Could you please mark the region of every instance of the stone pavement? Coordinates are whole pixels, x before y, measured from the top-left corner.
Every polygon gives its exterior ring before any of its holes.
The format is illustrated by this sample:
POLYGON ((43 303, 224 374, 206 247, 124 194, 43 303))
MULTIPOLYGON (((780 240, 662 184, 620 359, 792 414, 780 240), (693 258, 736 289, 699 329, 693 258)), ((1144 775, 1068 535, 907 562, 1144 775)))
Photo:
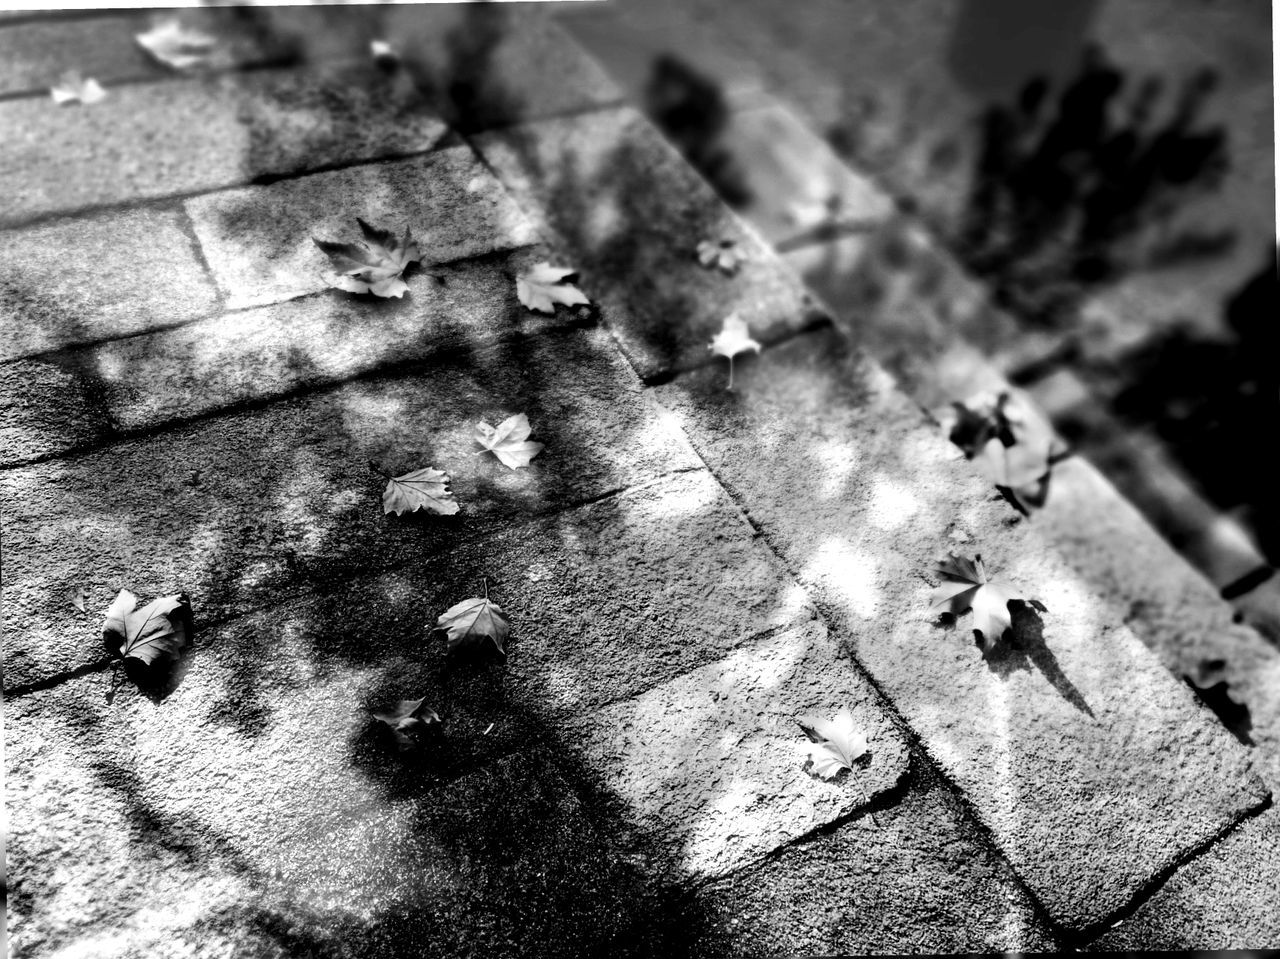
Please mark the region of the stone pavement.
MULTIPOLYGON (((772 248, 790 227, 776 204, 755 210, 756 227, 731 212, 544 8, 293 9, 199 20, 224 37, 237 68, 189 78, 156 71, 132 46, 141 15, 18 20, 0 24, 0 48, 25 51, 5 68, 0 183, 11 198, 3 234, 4 676, 11 952, 16 956, 724 955, 1264 945, 1276 937, 1273 787, 1280 779, 1276 654, 1092 470, 1069 460, 1048 511, 1028 523, 985 484, 925 413, 927 371, 880 365, 871 319, 822 302, 772 248), (187 590, 195 611, 195 645, 163 695, 114 684, 99 638, 102 612, 121 587, 148 597, 187 590), (934 557, 961 542, 1049 612, 1017 611, 1012 645, 984 656, 964 626, 945 626, 927 609, 934 557), (326 288, 311 236, 348 236, 356 217, 413 226, 424 257, 404 300, 373 301, 326 288), (508 657, 449 655, 431 628, 444 609, 484 588, 511 617, 508 657), (798 717, 850 707, 869 757, 833 783, 808 777, 798 717), (1223 655, 1253 707, 1253 747, 1241 744, 1174 674, 1223 655), (428 464, 447 469, 461 510, 455 517, 382 514, 383 479, 428 464), (514 275, 543 258, 577 269, 593 307, 543 318, 516 301, 514 275), (474 423, 525 412, 545 451, 519 472, 475 454, 474 423), (371 713, 423 695, 445 722, 431 749, 399 753, 371 713), (96 69, 110 96, 95 106, 56 108, 40 87, 64 68, 96 69), (734 387, 706 344, 735 310, 765 349, 738 358, 734 387), (732 278, 697 264, 701 239, 735 239, 748 260, 732 278), (383 36, 402 48, 399 71, 375 70, 366 45, 383 36)), ((876 185, 824 154, 825 171, 869 225, 892 209, 876 185)), ((753 121, 800 145, 804 124, 766 102, 753 121)), ((760 176, 782 180, 813 152, 801 148, 760 176)))

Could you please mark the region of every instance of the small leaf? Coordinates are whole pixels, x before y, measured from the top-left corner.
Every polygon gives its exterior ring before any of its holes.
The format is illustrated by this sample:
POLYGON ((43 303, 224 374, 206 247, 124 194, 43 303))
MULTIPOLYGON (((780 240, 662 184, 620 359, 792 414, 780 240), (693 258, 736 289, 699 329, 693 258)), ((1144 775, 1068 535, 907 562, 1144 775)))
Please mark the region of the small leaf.
POLYGON ((397 239, 392 232, 377 228, 357 218, 364 240, 358 243, 339 243, 312 238, 317 247, 329 257, 335 272, 325 277, 332 287, 359 294, 368 293, 385 298, 401 298, 409 289, 401 276, 409 265, 420 260, 420 251, 407 226, 401 239, 397 239))
POLYGON ((370 43, 370 52, 375 60, 391 64, 399 61, 399 55, 387 40, 373 39, 370 43))
POLYGON ((393 710, 373 713, 374 718, 388 726, 395 737, 400 749, 404 750, 420 744, 427 736, 438 731, 442 722, 435 711, 425 706, 425 698, 414 701, 401 700, 393 710))
POLYGON ((95 79, 85 78, 77 71, 72 70, 63 74, 57 85, 51 88, 51 96, 56 104, 61 105, 77 102, 86 105, 94 104, 104 99, 107 93, 95 79))
POLYGON ((487 597, 474 597, 456 604, 439 617, 435 630, 446 631, 448 648, 452 650, 467 642, 479 642, 486 638, 491 640, 499 652, 505 656, 505 642, 509 632, 509 622, 504 612, 487 597))
POLYGON ((453 493, 447 487, 450 481, 446 472, 427 467, 390 479, 383 493, 384 513, 397 515, 418 510, 425 510, 444 515, 453 515, 459 511, 459 505, 453 498, 453 493))
POLYGON ((528 271, 517 277, 517 295, 520 303, 532 311, 554 314, 556 302, 568 306, 589 305, 590 300, 575 286, 565 281, 575 273, 573 269, 554 267, 545 261, 537 264, 528 271))
POLYGON ((730 240, 713 241, 705 240, 699 243, 697 247, 697 257, 700 264, 706 267, 717 267, 726 274, 731 275, 735 273, 741 263, 745 261, 745 257, 741 254, 735 242, 730 240))
POLYGON ((833 779, 843 770, 853 768, 853 762, 866 753, 868 745, 864 734, 855 728, 853 717, 848 707, 843 707, 831 721, 813 717, 803 717, 797 722, 811 741, 810 760, 807 766, 811 774, 829 780, 833 779))
POLYGON ((532 431, 526 414, 518 414, 506 419, 495 428, 483 421, 478 424, 475 439, 487 451, 491 452, 505 465, 514 470, 526 466, 544 448, 544 444, 526 440, 532 431))
POLYGON ((85 604, 87 597, 87 592, 83 586, 78 586, 68 594, 69 601, 82 613, 86 612, 85 604))
POLYGON ((999 393, 988 392, 975 395, 962 403, 957 402, 938 415, 949 436, 975 464, 987 479, 1011 497, 1017 507, 1028 513, 1027 507, 1041 508, 1046 500, 1053 457, 1065 449, 1046 419, 1016 391, 1006 390, 999 393))
POLYGON ((183 26, 177 18, 170 18, 156 23, 146 32, 135 36, 135 40, 156 60, 164 65, 180 71, 211 65, 218 51, 216 37, 183 26))
MULTIPOLYGON (((984 652, 989 651, 1012 625, 1012 616, 1008 606, 1010 602, 1021 598, 1006 585, 989 580, 980 555, 971 559, 954 554, 941 562, 936 571, 943 581, 931 594, 930 603, 933 607, 946 606, 948 612, 957 617, 971 608, 974 615, 973 630, 980 634, 984 652)), ((1029 603, 1042 611, 1042 606, 1034 600, 1029 603)))
POLYGON ((125 660, 135 660, 145 666, 174 660, 189 641, 190 611, 189 599, 185 593, 156 599, 140 610, 135 609, 139 598, 128 590, 122 589, 113 602, 106 615, 103 637, 108 652, 125 660))
POLYGON ((721 330, 712 340, 709 347, 713 353, 729 358, 730 364, 729 390, 733 388, 733 360, 736 355, 751 350, 758 354, 761 349, 761 344, 750 337, 747 323, 735 312, 724 319, 721 330))

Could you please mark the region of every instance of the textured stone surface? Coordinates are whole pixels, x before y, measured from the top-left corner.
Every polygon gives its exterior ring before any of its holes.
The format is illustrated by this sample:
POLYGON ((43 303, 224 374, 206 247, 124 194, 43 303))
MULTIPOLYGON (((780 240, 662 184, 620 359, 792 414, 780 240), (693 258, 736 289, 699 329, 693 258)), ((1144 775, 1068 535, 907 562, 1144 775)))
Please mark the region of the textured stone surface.
MULTIPOLYGON (((563 722, 715 659, 762 630, 810 619, 812 610, 712 479, 698 471, 535 522, 384 575, 337 583, 332 593, 270 608, 198 635, 175 689, 162 699, 123 689, 113 704, 103 702, 110 676, 99 672, 6 702, 6 762, 13 823, 10 856, 16 939, 27 951, 115 928, 148 926, 137 910, 149 888, 161 923, 246 905, 243 883, 267 887, 252 903, 293 895, 330 925, 376 921, 382 914, 429 913, 442 896, 510 903, 485 877, 502 870, 501 844, 486 845, 489 816, 475 815, 472 783, 431 792, 503 753, 574 734, 563 722), (513 623, 506 663, 486 655, 445 657, 443 637, 427 633, 446 606, 479 590, 482 577, 513 623), (444 741, 421 757, 395 755, 370 713, 408 695, 429 697, 446 719, 444 741), (462 816, 465 836, 439 832, 439 817, 462 816)), ((529 865, 555 874, 601 856, 584 838, 569 849, 544 849, 529 865)), ((517 861, 524 842, 536 843, 544 814, 507 794, 514 820, 532 831, 513 839, 517 861)), ((615 771, 576 764, 576 779, 606 784, 615 771)), ((644 827, 621 820, 610 830, 646 847, 644 827)))
POLYGON ((403 161, 368 165, 260 186, 220 192, 188 200, 185 205, 208 262, 231 308, 268 304, 328 288, 325 276, 331 269, 330 259, 314 244, 312 237, 345 242, 361 240, 356 217, 400 235, 408 225, 419 245, 424 266, 533 243, 535 231, 493 177, 465 145, 403 161))
POLYGON ((216 621, 305 589, 321 588, 359 572, 438 553, 465 538, 488 535, 512 522, 698 465, 682 436, 664 425, 605 331, 571 331, 438 360, 425 370, 344 385, 340 389, 119 444, 84 456, 6 471, 0 477, 5 525, 4 678, 9 689, 97 660, 96 618, 122 586, 140 593, 191 592, 198 622, 216 621), (457 517, 384 516, 381 497, 386 480, 367 465, 370 459, 393 476, 430 464, 448 471, 461 511, 457 517), (476 456, 475 424, 483 418, 492 424, 518 412, 526 413, 544 450, 527 469, 511 471, 489 456, 476 456), (65 597, 78 586, 86 589, 90 617, 82 618, 65 597))
POLYGON ((987 492, 942 438, 911 423, 914 412, 878 369, 842 352, 835 334, 815 334, 770 351, 746 368, 733 395, 717 390, 710 371, 698 371, 659 391, 661 402, 671 405, 701 456, 750 511, 750 516, 850 641, 856 657, 919 735, 926 750, 967 795, 1010 862, 1057 923, 1077 931, 1103 921, 1123 907, 1152 876, 1262 803, 1269 791, 1250 771, 1247 755, 1123 624, 1123 613, 1100 598, 1025 524, 1011 525, 1012 511, 993 512, 987 492), (956 533, 1021 595, 1042 600, 1050 610, 1039 627, 1034 616, 1020 616, 1016 644, 984 658, 963 618, 959 627, 943 631, 928 604, 934 556, 956 546, 949 533, 956 533), (979 703, 985 722, 972 719, 979 703))
POLYGON ((851 226, 868 227, 884 221, 894 213, 894 204, 889 197, 839 159, 828 144, 797 119, 790 110, 771 100, 733 113, 722 140, 743 172, 750 199, 737 210, 772 244, 786 243, 817 230, 851 226))
POLYGON ((61 452, 78 445, 96 442, 110 435, 111 425, 93 394, 85 388, 88 359, 83 356, 55 356, 0 364, 0 455, 3 465, 23 462, 61 452))
POLYGON ((821 623, 815 620, 741 648, 725 658, 589 717, 589 724, 573 740, 586 765, 603 770, 608 789, 620 798, 642 829, 660 838, 677 873, 702 877, 725 875, 821 825, 850 815, 894 787, 907 768, 906 745, 879 705, 874 691, 821 623), (828 719, 847 704, 869 745, 868 758, 832 783, 803 773, 809 743, 796 724, 798 717, 816 715, 828 719))
POLYGON ((390 96, 367 72, 300 73, 265 71, 132 85, 113 90, 111 96, 87 110, 56 110, 43 97, 0 103, 0 127, 17 132, 0 147, 0 189, 10 198, 0 224, 60 211, 241 184, 261 175, 294 173, 331 164, 428 151, 442 136, 446 127, 415 98, 390 96))
POLYGON ((645 119, 629 108, 523 125, 477 137, 477 147, 525 209, 551 237, 569 265, 582 271, 582 289, 601 300, 619 343, 642 377, 648 380, 709 361, 708 345, 727 315, 736 311, 747 323, 755 340, 774 341, 812 322, 815 312, 797 278, 781 266, 757 235, 726 208, 704 182, 645 119), (734 277, 700 266, 694 253, 700 240, 735 240, 748 259, 734 277))
POLYGON ((387 366, 420 363, 441 352, 466 353, 481 349, 502 337, 529 334, 575 321, 563 308, 555 317, 532 313, 518 303, 512 276, 541 256, 532 250, 510 256, 470 261, 421 272, 409 280, 410 292, 400 299, 379 299, 335 291, 272 306, 230 313, 168 331, 99 345, 77 356, 83 372, 80 389, 102 397, 116 423, 127 432, 338 382, 387 366))
POLYGON ((154 327, 176 324, 211 312, 217 305, 216 293, 186 232, 186 222, 180 211, 140 210, 100 217, 64 220, 27 229, 0 233, 0 361, 75 344, 143 332, 154 327))
POLYGON ((1052 952, 1060 948, 1046 930, 1031 901, 1008 866, 981 836, 959 803, 937 779, 918 764, 914 766, 899 801, 784 850, 781 855, 713 883, 705 894, 722 921, 713 934, 695 944, 694 955, 848 955, 933 953, 1052 952))
POLYGON ((1182 867, 1131 916, 1091 944, 1091 949, 1106 951, 1272 949, 1280 939, 1280 912, 1274 907, 1280 887, 1280 811, 1274 808, 1247 822, 1205 854, 1182 867))

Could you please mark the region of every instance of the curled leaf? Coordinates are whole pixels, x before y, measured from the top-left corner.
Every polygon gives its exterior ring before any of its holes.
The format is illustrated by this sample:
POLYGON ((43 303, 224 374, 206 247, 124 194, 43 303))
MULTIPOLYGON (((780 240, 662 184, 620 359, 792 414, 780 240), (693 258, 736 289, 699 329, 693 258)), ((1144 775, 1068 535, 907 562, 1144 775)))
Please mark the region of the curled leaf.
POLYGON ((498 651, 505 656, 505 642, 509 632, 509 621, 505 613, 486 596, 467 599, 453 606, 439 617, 435 629, 446 632, 448 649, 452 650, 464 643, 480 642, 486 638, 492 641, 498 651))
POLYGON ((706 267, 716 267, 728 275, 734 274, 745 258, 740 252, 735 241, 725 240, 716 241, 704 240, 698 244, 696 252, 699 263, 706 267))
POLYGON ((166 66, 180 71, 212 65, 218 51, 216 38, 197 30, 186 27, 176 17, 157 22, 146 32, 135 36, 135 40, 156 60, 166 66))
POLYGON ((1024 511, 1043 506, 1047 496, 1052 459, 1066 449, 1047 421, 1016 391, 1006 390, 999 393, 980 393, 963 402, 956 402, 939 416, 949 436, 977 466, 986 478, 1004 492, 1024 511))
POLYGON ((401 276, 409 265, 420 260, 420 250, 408 226, 399 240, 392 232, 376 228, 357 217, 363 236, 363 243, 340 243, 312 238, 314 242, 330 259, 335 272, 326 278, 332 287, 359 294, 368 293, 384 298, 401 298, 409 289, 401 276))
MULTIPOLYGON (((953 554, 940 562, 936 572, 942 579, 942 583, 932 591, 930 602, 933 607, 946 607, 946 611, 957 617, 970 608, 974 613, 973 630, 980 635, 984 652, 989 651, 1012 625, 1012 617, 1008 605, 1010 601, 1021 599, 1008 587, 988 579, 980 554, 971 559, 953 554)), ((1030 603, 1043 612, 1044 607, 1034 600, 1030 603)))
POLYGON ((495 428, 483 421, 478 424, 475 439, 485 450, 493 453, 503 464, 514 470, 526 466, 544 448, 544 444, 527 439, 532 430, 526 414, 518 414, 506 419, 495 428))
POLYGON ((107 611, 103 634, 104 644, 109 653, 122 659, 128 664, 131 660, 145 667, 162 666, 176 659, 189 640, 191 621, 190 601, 185 593, 159 598, 141 609, 136 609, 138 597, 128 590, 122 589, 107 611))
POLYGON ((444 515, 453 515, 459 511, 459 506, 448 487, 449 479, 446 472, 427 467, 390 479, 383 493, 384 514, 398 514, 420 510, 424 510, 444 515))
POLYGON ((713 353, 729 358, 730 364, 730 373, 728 389, 733 389, 733 360, 736 355, 749 350, 759 353, 762 345, 750 337, 747 323, 735 312, 724 319, 721 330, 712 340, 709 347, 713 353))
POLYGON ((531 311, 554 314, 556 302, 568 306, 589 305, 590 301, 578 288, 567 281, 577 271, 567 268, 553 267, 546 261, 534 265, 529 271, 517 276, 517 295, 520 302, 531 311))
POLYGON ((416 701, 402 700, 390 711, 373 713, 374 718, 389 727, 401 750, 408 749, 420 744, 431 734, 439 730, 441 722, 437 712, 425 706, 425 697, 416 701))
POLYGON ((77 71, 72 70, 63 74, 57 84, 51 88, 51 96, 56 104, 80 103, 86 105, 91 105, 104 99, 108 95, 95 78, 85 78, 77 71))
POLYGON ((813 717, 803 717, 797 722, 810 740, 809 761, 806 766, 812 775, 829 780, 834 779, 843 770, 853 768, 853 762, 866 753, 868 745, 864 734, 856 728, 850 710, 845 706, 830 720, 813 717))

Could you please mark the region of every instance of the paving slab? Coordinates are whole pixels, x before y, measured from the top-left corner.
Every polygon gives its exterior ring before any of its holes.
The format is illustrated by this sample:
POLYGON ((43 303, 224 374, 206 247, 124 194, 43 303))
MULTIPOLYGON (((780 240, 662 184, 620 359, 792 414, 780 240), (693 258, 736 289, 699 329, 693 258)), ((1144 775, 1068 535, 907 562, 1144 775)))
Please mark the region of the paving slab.
MULTIPOLYGON (((40 394, 40 405, 15 409, 13 429, 34 432, 25 421, 47 415, 49 407, 70 417, 84 397, 95 397, 117 430, 128 433, 327 386, 392 365, 406 368, 446 352, 467 353, 485 348, 500 339, 584 322, 585 313, 545 316, 527 311, 516 299, 514 276, 545 255, 532 249, 425 270, 408 279, 410 292, 400 299, 381 299, 335 291, 252 310, 230 312, 166 331, 102 344, 50 358, 70 371, 60 394, 40 394)), ((58 434, 37 438, 43 453, 74 448, 58 434)), ((8 463, 30 459, 24 448, 17 448, 8 463)))
POLYGON ((632 109, 623 108, 522 125, 477 136, 473 143, 526 211, 530 213, 567 265, 582 271, 582 288, 601 301, 620 345, 642 377, 649 381, 705 362, 711 358, 708 345, 729 313, 738 312, 757 341, 772 342, 814 322, 820 313, 796 277, 782 266, 756 233, 733 214, 652 125, 632 109), (695 248, 703 240, 735 242, 747 260, 733 277, 698 264, 695 248))
POLYGON ((551 511, 699 465, 684 439, 664 423, 605 330, 576 330, 499 345, 475 354, 441 358, 425 369, 366 381, 114 445, 76 458, 49 461, 0 473, 5 529, 5 682, 10 689, 93 663, 100 655, 99 616, 120 588, 153 595, 188 589, 199 624, 239 615, 300 590, 323 589, 354 574, 437 553, 468 537, 489 535, 526 516, 551 511), (461 512, 455 517, 384 516, 381 496, 387 480, 368 466, 370 460, 395 477, 428 464, 447 471, 461 512), (528 468, 512 471, 478 450, 473 435, 480 419, 492 423, 525 412, 544 449, 528 468), (90 616, 81 616, 66 597, 82 586, 90 616))
POLYGON ((182 212, 152 208, 88 218, 66 219, 0 235, 0 360, 137 333, 190 320, 214 311, 219 303, 216 292, 201 263, 182 212))
POLYGON ((185 203, 204 254, 231 308, 263 305, 326 289, 330 262, 312 238, 349 242, 361 239, 356 218, 399 234, 410 227, 425 266, 531 244, 538 238, 532 226, 468 147, 461 146, 402 161, 367 165, 194 198, 185 203))
POLYGON ((76 446, 100 442, 112 434, 112 426, 98 399, 85 387, 86 361, 81 357, 54 357, 0 363, 0 456, 5 466, 59 453, 76 446))
POLYGON ((790 846, 776 856, 713 883, 706 889, 707 909, 721 918, 713 933, 694 945, 694 956, 743 955, 847 955, 932 953, 1053 952, 1059 949, 1012 870, 988 844, 953 794, 918 762, 900 788, 905 795, 875 812, 790 846))
POLYGON ((657 390, 710 468, 749 510, 749 515, 849 642, 856 658, 900 712, 948 777, 961 788, 1015 870, 1061 928, 1089 930, 1124 908, 1152 877, 1268 800, 1268 789, 1250 769, 1248 755, 1124 624, 1124 610, 1109 605, 1012 511, 991 502, 990 493, 943 438, 911 418, 919 415, 876 366, 844 349, 833 331, 803 336, 744 365, 735 392, 724 390, 720 371, 700 370, 657 390), (1015 647, 984 657, 965 624, 945 631, 928 605, 935 557, 957 547, 952 534, 961 537, 1018 591, 1049 606, 1043 620, 1020 614, 1015 647))
POLYGON ((131 85, 114 90, 111 96, 87 110, 60 109, 44 97, 0 102, 0 127, 19 132, 0 149, 0 187, 10 199, 0 224, 9 224, 49 214, 242 184, 261 176, 290 174, 335 164, 405 155, 430 150, 445 134, 445 125, 413 96, 397 99, 389 95, 390 84, 372 66, 323 72, 265 71, 131 85))
POLYGON ((1280 939, 1280 918, 1274 905, 1280 886, 1280 810, 1272 808, 1241 826, 1206 853, 1182 867, 1134 913, 1091 944, 1090 949, 1109 952, 1161 950, 1195 951, 1248 949, 1271 950, 1280 939))
MULTIPOLYGON (((503 888, 504 846, 491 831, 472 776, 493 758, 576 735, 564 722, 726 655, 754 635, 812 618, 812 609, 707 472, 697 471, 531 523, 387 574, 338 582, 331 593, 270 608, 198 634, 175 689, 162 698, 123 688, 110 705, 104 699, 111 677, 101 672, 7 699, 6 721, 15 940, 27 953, 141 922, 139 903, 156 902, 167 920, 258 902, 270 910, 282 891, 334 923, 378 924, 407 913, 434 915, 443 901, 490 902, 499 915, 526 883, 546 889, 538 874, 590 869, 601 850, 581 837, 570 848, 538 849, 536 838, 516 830, 513 855, 525 870, 514 897, 503 888), (446 656, 444 638, 428 634, 440 611, 478 588, 487 575, 489 592, 510 615, 509 659, 446 656), (370 716, 411 692, 436 702, 445 720, 444 742, 424 755, 400 755, 370 716), (439 817, 460 816, 466 829, 448 830, 439 817), (537 857, 520 852, 533 841, 537 857)), ((499 777, 513 821, 535 830, 551 810, 523 804, 557 790, 499 777)), ((587 766, 562 753, 605 811, 616 769, 587 766)), ((643 845, 643 830, 619 820, 610 831, 643 845)), ((839 679, 814 680, 823 695, 852 689, 839 679)), ((802 794, 809 789, 793 756, 786 757, 802 794)), ((612 896, 619 884, 599 878, 599 895, 612 896)))
POLYGON ((878 703, 877 695, 822 623, 811 621, 739 649, 728 656, 594 715, 572 740, 587 765, 602 770, 609 789, 625 803, 641 828, 660 839, 679 875, 706 878, 725 875, 816 828, 851 815, 894 787, 907 770, 907 749, 901 735, 878 703), (804 715, 828 718, 847 705, 869 745, 869 759, 831 783, 803 773, 809 744, 795 721, 804 715))
POLYGON ((844 163, 826 143, 784 106, 770 99, 733 112, 722 140, 742 170, 749 199, 735 208, 773 245, 786 244, 817 231, 873 227, 894 215, 896 206, 888 195, 844 163))

